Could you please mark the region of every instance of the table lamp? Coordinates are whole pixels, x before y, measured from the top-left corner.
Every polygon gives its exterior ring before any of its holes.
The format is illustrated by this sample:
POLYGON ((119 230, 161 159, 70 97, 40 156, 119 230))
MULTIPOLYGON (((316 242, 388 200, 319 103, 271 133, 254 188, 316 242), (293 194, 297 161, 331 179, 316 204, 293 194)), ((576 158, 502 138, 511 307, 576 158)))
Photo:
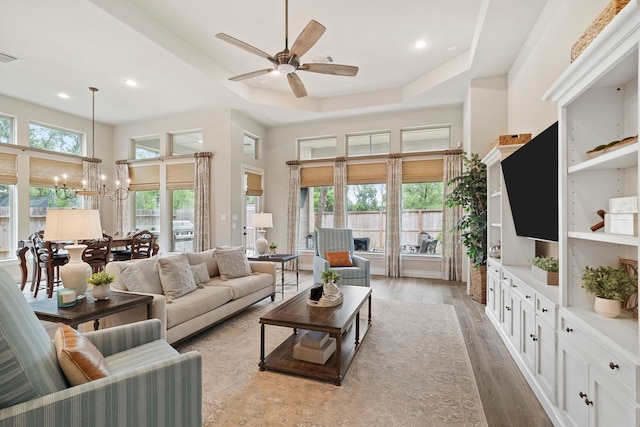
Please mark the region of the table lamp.
POLYGON ((102 238, 102 229, 98 210, 78 209, 47 209, 44 236, 44 241, 73 241, 73 245, 66 245, 64 249, 68 250, 69 262, 60 268, 60 275, 64 287, 76 290, 77 299, 84 299, 87 287, 87 280, 92 272, 91 266, 82 260, 82 255, 87 246, 82 244, 77 244, 78 240, 102 238))
POLYGON ((272 213, 254 213, 252 221, 253 226, 258 229, 259 237, 256 241, 255 244, 256 253, 259 255, 263 255, 267 252, 268 242, 265 237, 266 230, 263 229, 268 228, 273 228, 272 213))

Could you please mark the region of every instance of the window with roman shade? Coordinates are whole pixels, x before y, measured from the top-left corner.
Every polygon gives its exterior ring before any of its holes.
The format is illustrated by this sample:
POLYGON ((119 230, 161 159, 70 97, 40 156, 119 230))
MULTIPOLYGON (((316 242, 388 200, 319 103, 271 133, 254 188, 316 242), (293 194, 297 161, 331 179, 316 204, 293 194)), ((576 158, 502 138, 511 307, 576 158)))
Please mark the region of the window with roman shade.
POLYGON ((166 188, 169 190, 180 190, 193 189, 194 185, 195 167, 194 163, 179 163, 175 164, 168 164, 166 167, 166 188))
POLYGON ((258 174, 250 172, 246 172, 246 189, 245 196, 263 196, 262 180, 262 176, 258 174))
POLYGON ((130 191, 141 191, 160 190, 160 165, 146 165, 148 166, 130 167, 129 169, 131 182, 129 188, 130 191))
POLYGON ((13 185, 17 184, 17 156, 12 154, 4 153, 0 153, 0 184, 5 185, 13 185))
POLYGON ((68 187, 82 188, 83 166, 81 163, 73 163, 34 157, 30 157, 30 185, 33 187, 44 187, 49 188, 54 186, 54 177, 58 177, 60 186, 64 183, 62 175, 67 174, 66 183, 68 187))

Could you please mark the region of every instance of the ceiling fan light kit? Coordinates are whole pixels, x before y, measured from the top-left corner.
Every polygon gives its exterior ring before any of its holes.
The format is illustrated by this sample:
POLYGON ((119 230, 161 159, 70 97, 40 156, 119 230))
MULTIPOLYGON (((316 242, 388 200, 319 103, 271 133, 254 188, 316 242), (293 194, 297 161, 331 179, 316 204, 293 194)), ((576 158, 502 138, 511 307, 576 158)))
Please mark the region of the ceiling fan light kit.
POLYGON ((240 81, 276 71, 286 75, 290 86, 295 96, 299 98, 307 95, 306 88, 295 71, 302 71, 341 76, 357 76, 358 67, 331 63, 319 63, 301 64, 300 59, 319 39, 327 29, 315 20, 311 20, 296 39, 291 49, 288 49, 288 0, 285 0, 285 49, 272 56, 263 51, 224 33, 217 33, 216 37, 242 49, 266 59, 272 63, 273 68, 264 69, 247 73, 232 77, 228 80, 235 81, 240 81))

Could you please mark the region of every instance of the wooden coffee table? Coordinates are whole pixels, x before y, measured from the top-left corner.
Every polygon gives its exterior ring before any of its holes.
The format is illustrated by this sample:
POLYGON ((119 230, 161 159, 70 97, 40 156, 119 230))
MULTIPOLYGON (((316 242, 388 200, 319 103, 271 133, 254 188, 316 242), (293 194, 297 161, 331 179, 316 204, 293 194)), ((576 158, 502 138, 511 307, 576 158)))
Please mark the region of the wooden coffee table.
POLYGON ((99 319, 110 315, 143 305, 147 305, 147 317, 151 319, 151 308, 153 297, 149 295, 145 295, 127 294, 119 292, 110 292, 108 300, 94 300, 90 291, 86 291, 86 299, 78 300, 74 306, 68 307, 57 307, 57 298, 49 298, 30 302, 30 306, 34 311, 37 317, 41 320, 52 322, 60 322, 71 326, 76 329, 81 324, 93 320, 94 322, 94 330, 99 330, 99 319))
POLYGON ((307 305, 307 299, 311 290, 303 291, 261 317, 261 342, 259 367, 261 371, 269 370, 287 373, 313 378, 333 381, 335 385, 340 385, 353 359, 360 347, 361 340, 366 335, 371 321, 371 287, 340 286, 344 300, 341 305, 334 307, 318 307, 307 305), (332 356, 323 365, 295 359, 293 355, 293 348, 303 334, 297 334, 298 330, 305 330, 327 332, 329 336, 336 339, 336 349, 332 356), (289 337, 265 358, 265 325, 281 326, 293 328, 293 334, 289 337), (368 312, 367 319, 361 319, 360 311, 368 301, 368 312))

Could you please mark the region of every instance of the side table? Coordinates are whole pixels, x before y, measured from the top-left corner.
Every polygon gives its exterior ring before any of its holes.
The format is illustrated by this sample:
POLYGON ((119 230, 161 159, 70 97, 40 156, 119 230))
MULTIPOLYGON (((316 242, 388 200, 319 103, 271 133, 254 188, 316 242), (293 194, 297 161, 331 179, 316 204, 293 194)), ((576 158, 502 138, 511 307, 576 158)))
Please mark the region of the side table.
POLYGON ((273 254, 275 255, 251 256, 247 257, 248 260, 253 261, 262 261, 277 262, 281 263, 281 292, 283 300, 284 298, 284 287, 285 283, 284 272, 285 268, 284 267, 285 263, 291 261, 295 261, 296 271, 296 291, 298 290, 299 280, 299 269, 298 262, 299 254, 273 254))
POLYGON ((99 330, 99 319, 110 315, 143 305, 147 305, 147 318, 151 319, 151 310, 153 297, 149 295, 134 295, 117 292, 111 292, 108 300, 95 300, 91 292, 87 292, 85 299, 77 301, 76 305, 69 307, 57 307, 57 298, 49 298, 30 302, 30 305, 39 319, 44 321, 59 322, 70 325, 75 329, 81 324, 93 320, 94 322, 94 330, 99 330))

